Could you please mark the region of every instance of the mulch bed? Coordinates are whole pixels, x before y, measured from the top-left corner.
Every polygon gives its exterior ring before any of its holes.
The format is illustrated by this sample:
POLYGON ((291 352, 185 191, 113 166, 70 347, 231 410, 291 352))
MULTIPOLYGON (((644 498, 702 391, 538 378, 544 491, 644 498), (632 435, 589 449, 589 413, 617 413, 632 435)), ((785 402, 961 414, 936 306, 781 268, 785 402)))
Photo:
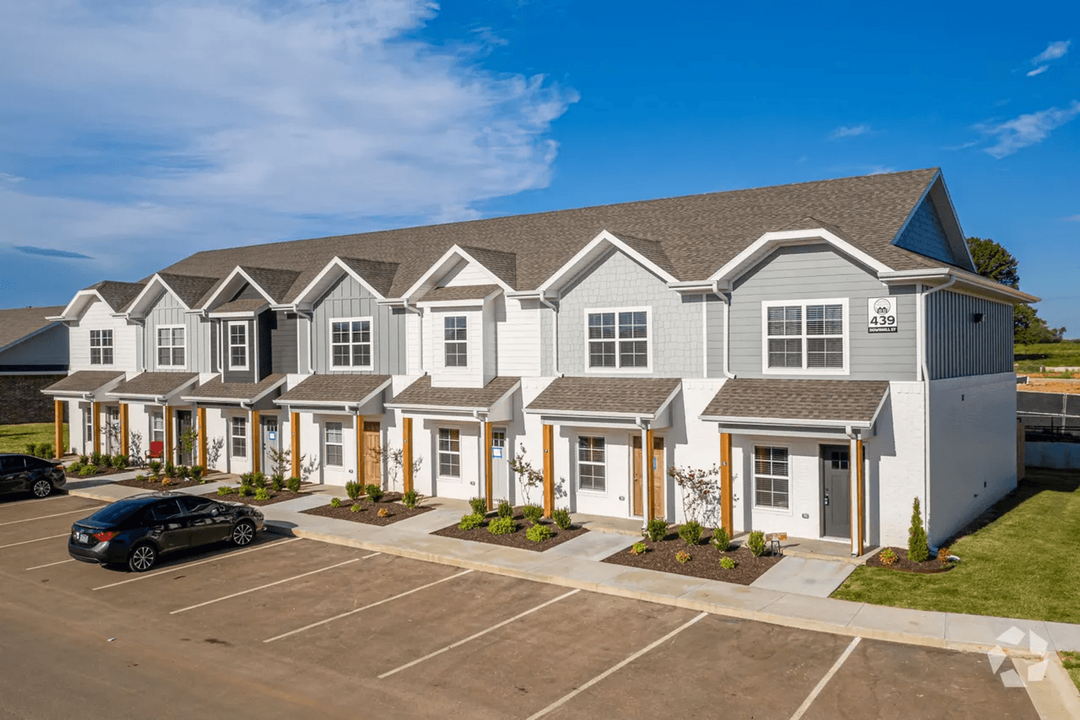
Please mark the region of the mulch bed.
POLYGON ((384 494, 379 503, 374 503, 365 497, 354 503, 360 505, 362 509, 357 512, 352 512, 353 501, 343 498, 341 506, 336 508, 329 505, 325 505, 302 511, 302 513, 380 526, 384 526, 419 515, 434 509, 433 507, 423 505, 411 509, 398 502, 402 497, 401 493, 389 492, 384 494), (380 517, 377 512, 381 509, 386 509, 390 514, 386 517, 380 517))
POLYGON ((127 479, 129 480, 115 481, 114 485, 138 488, 153 491, 169 491, 204 484, 201 482, 196 482, 190 479, 173 479, 169 485, 163 486, 160 480, 138 479, 127 479))
MULTIPOLYGON (((545 522, 552 530, 552 537, 546 541, 534 542, 527 539, 526 532, 531 525, 529 521, 525 520, 520 507, 516 507, 514 518, 520 528, 512 533, 501 535, 493 535, 487 529, 487 521, 480 527, 469 530, 461 530, 456 524, 431 533, 438 536, 450 537, 478 542, 522 549, 538 552, 542 552, 588 532, 585 527, 572 525, 568 530, 559 529, 553 522, 545 522)), ((488 522, 497 517, 493 514, 487 516, 488 522)))
POLYGON ((212 498, 227 502, 236 502, 248 505, 257 506, 263 506, 309 496, 309 493, 298 493, 285 489, 277 491, 270 490, 271 497, 267 500, 256 500, 253 495, 241 497, 238 493, 231 493, 225 496, 219 496, 216 492, 203 495, 203 496, 212 498))
POLYGON ((707 543, 712 533, 705 533, 699 545, 689 548, 674 530, 657 543, 643 537, 648 552, 640 555, 633 555, 628 548, 606 558, 602 562, 642 569, 647 569, 710 580, 715 580, 743 585, 749 585, 781 560, 781 556, 767 556, 755 557, 746 547, 738 546, 722 553, 707 543), (735 568, 729 570, 720 567, 720 559, 726 555, 736 562, 735 568), (682 564, 675 557, 680 550, 688 550, 692 559, 682 564))
POLYGON ((864 563, 868 567, 882 567, 904 572, 927 574, 946 572, 956 567, 957 563, 941 562, 934 555, 921 563, 917 563, 910 560, 906 548, 892 547, 893 552, 897 555, 897 560, 893 565, 887 566, 882 563, 880 553, 876 553, 864 563))
POLYGON ((101 472, 96 472, 92 474, 83 476, 79 473, 65 470, 65 474, 68 479, 84 479, 107 476, 129 471, 128 467, 120 471, 111 467, 101 472))

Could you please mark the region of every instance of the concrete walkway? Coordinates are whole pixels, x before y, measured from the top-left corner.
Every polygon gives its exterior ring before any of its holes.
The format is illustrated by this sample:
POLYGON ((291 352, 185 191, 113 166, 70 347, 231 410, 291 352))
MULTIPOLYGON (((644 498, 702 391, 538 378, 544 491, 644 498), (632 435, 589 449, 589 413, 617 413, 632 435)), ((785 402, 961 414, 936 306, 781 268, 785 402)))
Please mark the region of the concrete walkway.
MULTIPOLYGON (((849 563, 787 557, 750 587, 599 562, 605 557, 632 544, 635 537, 618 533, 587 533, 543 553, 430 535, 430 531, 454 523, 462 513, 456 503, 430 499, 437 510, 385 527, 304 514, 300 511, 329 503, 330 495, 321 494, 261 507, 271 532, 356 547, 366 550, 574 588, 803 629, 956 650, 986 652, 998 647, 1011 654, 1037 657, 1049 649, 1080 651, 1080 625, 911 610, 831 599, 826 597, 855 566, 849 563)), ((69 494, 109 501, 145 491, 109 485, 82 486, 72 481, 69 494)), ((215 490, 217 483, 185 489, 199 494, 215 490)))

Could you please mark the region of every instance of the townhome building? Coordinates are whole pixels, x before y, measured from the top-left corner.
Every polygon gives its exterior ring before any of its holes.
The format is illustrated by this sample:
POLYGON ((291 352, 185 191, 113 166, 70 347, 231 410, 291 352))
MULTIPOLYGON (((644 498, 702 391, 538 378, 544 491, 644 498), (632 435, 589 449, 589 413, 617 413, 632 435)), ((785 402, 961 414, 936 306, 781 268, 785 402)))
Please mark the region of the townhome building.
POLYGON ((919 497, 932 543, 942 541, 1016 485, 1015 381, 1012 353, 1013 304, 1038 299, 977 275, 940 170, 928 169, 196 253, 139 283, 102 282, 78 293, 58 318, 71 327, 71 375, 46 390, 73 417, 72 451, 116 446, 128 453, 136 431, 144 452, 236 472, 265 471, 288 455, 288 471, 322 483, 379 482, 439 497, 539 502, 581 513, 623 518, 684 520, 686 498, 668 468, 716 469, 716 521, 735 533, 751 529, 845 542, 858 555, 869 545, 904 543, 913 499, 919 497), (521 461, 542 472, 543 484, 535 488, 512 470, 521 461))

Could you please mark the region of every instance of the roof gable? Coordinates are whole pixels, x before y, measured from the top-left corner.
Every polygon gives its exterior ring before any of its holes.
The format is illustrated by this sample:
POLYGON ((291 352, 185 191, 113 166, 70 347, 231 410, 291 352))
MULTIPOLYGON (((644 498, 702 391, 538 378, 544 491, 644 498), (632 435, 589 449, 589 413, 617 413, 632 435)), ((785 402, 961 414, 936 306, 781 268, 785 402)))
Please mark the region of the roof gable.
POLYGON ((0 351, 6 350, 13 346, 39 334, 58 323, 47 318, 56 316, 63 311, 64 307, 56 306, 48 307, 31 307, 0 310, 0 351))

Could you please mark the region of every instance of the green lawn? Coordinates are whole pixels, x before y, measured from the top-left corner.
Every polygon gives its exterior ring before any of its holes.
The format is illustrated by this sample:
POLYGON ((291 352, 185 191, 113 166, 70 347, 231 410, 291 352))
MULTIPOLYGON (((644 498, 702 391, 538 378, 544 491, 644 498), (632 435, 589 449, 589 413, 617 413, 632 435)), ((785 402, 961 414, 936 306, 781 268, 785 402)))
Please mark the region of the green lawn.
POLYGON ((885 568, 859 567, 831 597, 904 608, 1076 623, 1080 623, 1080 562, 1077 555, 1080 539, 1080 472, 1029 470, 1017 493, 1009 498, 1015 506, 992 523, 956 543, 952 549, 962 560, 952 571, 931 575, 905 573, 885 568))
MULTIPOLYGON (((26 444, 31 442, 39 444, 44 443, 52 444, 54 440, 54 423, 32 423, 30 424, 0 425, 0 452, 25 452, 26 444)), ((67 423, 64 427, 64 448, 69 447, 67 423)))
POLYGON ((1054 343, 1032 344, 1028 345, 1018 344, 1014 346, 1014 357, 1018 370, 1025 372, 1039 372, 1040 366, 1061 367, 1080 367, 1080 342, 1062 342, 1054 343))
POLYGON ((1076 686, 1080 690, 1080 652, 1061 652, 1059 655, 1066 670, 1076 686))

